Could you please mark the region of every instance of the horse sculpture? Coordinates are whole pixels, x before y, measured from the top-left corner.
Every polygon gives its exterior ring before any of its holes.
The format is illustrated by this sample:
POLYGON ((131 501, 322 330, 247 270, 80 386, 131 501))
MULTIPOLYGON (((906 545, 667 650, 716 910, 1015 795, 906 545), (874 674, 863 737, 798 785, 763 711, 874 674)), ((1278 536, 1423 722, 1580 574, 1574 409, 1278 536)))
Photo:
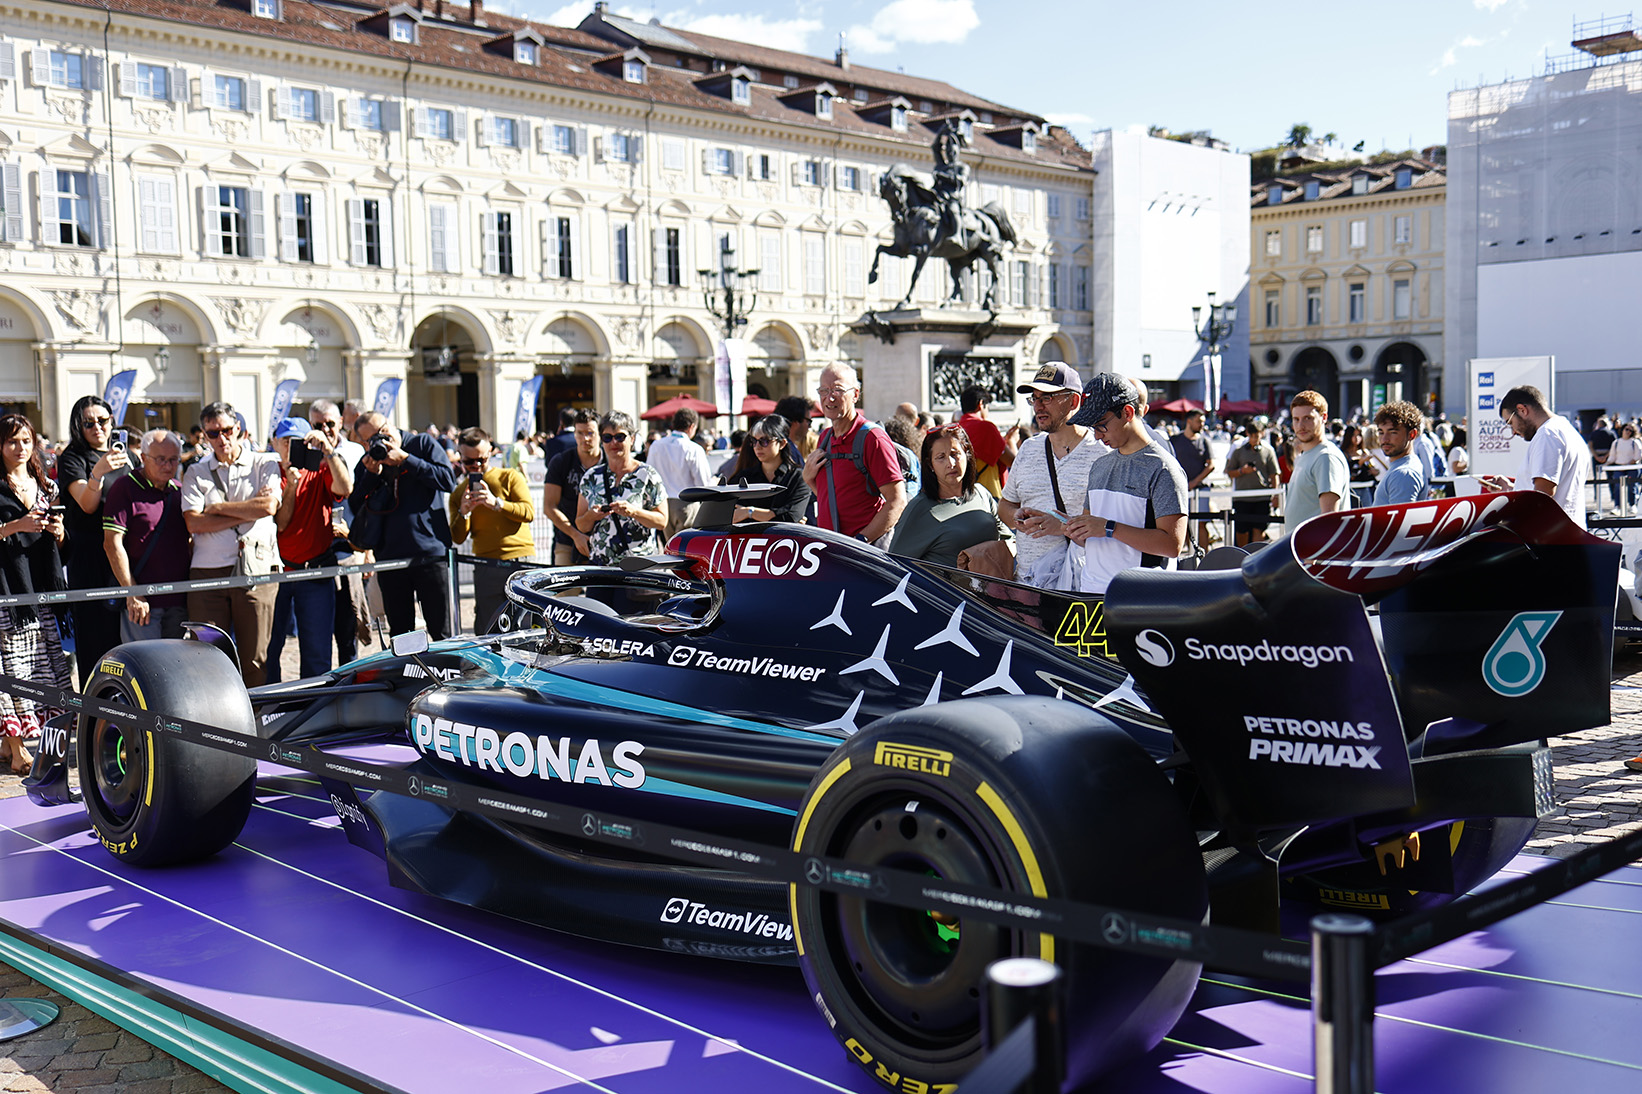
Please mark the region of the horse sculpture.
POLYGON ((978 259, 986 263, 992 279, 981 305, 994 314, 997 286, 1002 275, 999 263, 1005 247, 1018 241, 1007 212, 995 201, 975 210, 963 210, 956 232, 943 236, 941 220, 942 199, 916 172, 897 164, 880 177, 879 194, 890 206, 894 222, 894 242, 878 245, 867 281, 875 284, 881 257, 914 257, 916 262, 907 290, 898 307, 908 306, 927 259, 936 258, 948 261, 954 287, 946 303, 959 299, 962 273, 978 259))

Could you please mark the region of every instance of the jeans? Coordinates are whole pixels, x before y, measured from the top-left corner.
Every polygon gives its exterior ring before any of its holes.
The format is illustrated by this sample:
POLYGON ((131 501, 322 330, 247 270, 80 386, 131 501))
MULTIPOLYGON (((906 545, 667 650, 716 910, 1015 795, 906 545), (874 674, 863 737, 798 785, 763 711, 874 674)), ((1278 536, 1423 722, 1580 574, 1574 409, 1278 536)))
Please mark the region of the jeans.
POLYGON ((379 571, 375 576, 378 581, 392 634, 406 633, 415 629, 416 605, 420 603, 425 626, 431 640, 437 641, 451 636, 448 574, 444 557, 416 561, 408 569, 379 571))
MULTIPOLYGON (((192 591, 187 594, 187 611, 189 620, 210 623, 232 634, 241 665, 241 675, 246 687, 257 687, 266 682, 265 668, 267 646, 272 627, 276 585, 264 584, 249 588, 241 587, 192 591)), ((230 576, 233 566, 208 568, 192 568, 189 579, 204 579, 230 576)))
POLYGON ((120 616, 119 626, 121 643, 140 640, 166 638, 181 639, 184 633, 183 626, 187 611, 182 604, 173 607, 157 608, 150 606, 150 622, 140 626, 132 623, 123 611, 120 616))
POLYGON ((1638 471, 1608 472, 1610 480, 1608 484, 1613 506, 1620 508, 1622 492, 1628 504, 1634 508, 1638 502, 1639 484, 1638 478, 1642 473, 1638 471))
POLYGON ((323 674, 332 667, 331 654, 336 593, 333 578, 280 583, 277 587, 272 630, 267 653, 267 678, 270 683, 281 681, 280 657, 286 640, 294 626, 299 649, 299 674, 304 679, 323 674))

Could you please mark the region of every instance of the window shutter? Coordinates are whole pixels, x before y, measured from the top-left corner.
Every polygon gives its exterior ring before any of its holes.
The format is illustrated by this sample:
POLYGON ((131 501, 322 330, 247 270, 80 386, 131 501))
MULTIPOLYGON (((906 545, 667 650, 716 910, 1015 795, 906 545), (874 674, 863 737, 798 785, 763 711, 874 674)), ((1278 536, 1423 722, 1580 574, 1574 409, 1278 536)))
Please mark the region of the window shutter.
POLYGON ((4 239, 9 242, 21 242, 24 238, 24 222, 20 165, 13 163, 0 164, 0 205, 4 214, 4 239))
POLYGON ((298 261, 298 228, 295 195, 289 192, 275 194, 275 211, 278 228, 278 259, 287 262, 298 261))
POLYGON ((644 158, 644 137, 639 134, 630 134, 628 146, 629 152, 628 163, 641 163, 644 158))
POLYGON ((113 245, 110 175, 106 173, 96 173, 91 176, 93 190, 92 199, 97 218, 97 233, 96 246, 106 249, 113 245))
POLYGON ((589 151, 588 129, 584 126, 578 126, 573 129, 573 143, 572 154, 579 157, 588 155, 589 151))
POLYGON ((378 207, 381 266, 385 269, 393 268, 394 264, 392 203, 390 198, 384 197, 379 200, 378 207))
POLYGON ((188 88, 190 107, 198 109, 215 104, 206 100, 207 90, 212 82, 210 73, 205 73, 199 78, 189 80, 188 88))
POLYGON ((571 280, 581 281, 584 277, 583 254, 584 248, 583 227, 580 212, 571 212, 568 217, 569 225, 568 248, 571 259, 571 280))
POLYGON ((350 96, 345 98, 342 103, 342 109, 339 113, 338 118, 339 127, 346 129, 357 128, 360 124, 360 100, 356 97, 350 96))
POLYGON ((242 97, 242 107, 244 112, 254 114, 260 113, 263 103, 263 88, 260 79, 248 79, 245 84, 245 91, 242 97))
POLYGON ((172 67, 168 78, 170 97, 171 101, 182 102, 189 98, 190 81, 186 70, 183 66, 172 67))
POLYGON ((323 124, 329 124, 335 122, 335 95, 321 92, 317 97, 319 104, 319 121, 323 124))
POLYGON ((34 172, 36 197, 40 214, 39 218, 42 232, 41 243, 57 243, 60 238, 60 228, 57 214, 58 206, 56 198, 55 171, 50 169, 34 172))
POLYGON ((479 124, 475 137, 476 147, 486 147, 492 143, 492 129, 495 119, 490 115, 480 115, 479 124))
POLYGON ((275 120, 284 120, 289 112, 289 89, 283 86, 274 88, 273 101, 273 116, 275 120))
POLYGON ((317 264, 328 262, 328 251, 326 245, 326 192, 322 190, 312 194, 310 204, 310 233, 313 261, 317 264))
POLYGON ((665 244, 665 229, 661 227, 652 228, 652 280, 658 283, 663 282, 666 267, 665 244))
POLYGON ((604 162, 604 137, 593 137, 593 158, 594 162, 604 162))
POLYGON ((429 108, 424 107, 412 109, 413 136, 425 139, 431 137, 431 120, 429 108))
POLYGON ((31 74, 31 84, 36 87, 47 87, 50 83, 50 51, 43 49, 35 49, 28 52, 31 74))
POLYGON ((135 96, 137 92, 137 66, 133 63, 127 62, 114 65, 118 96, 130 98, 135 96))
POLYGON ((88 55, 83 58, 83 68, 86 89, 92 91, 100 91, 104 89, 104 63, 102 58, 88 55))
POLYGON ((351 263, 356 266, 365 266, 367 258, 363 203, 361 199, 351 198, 347 200, 351 253, 351 263))
POLYGON ((747 158, 745 153, 741 151, 733 152, 732 174, 738 177, 746 172, 745 170, 747 158))
POLYGON ((217 211, 215 187, 203 186, 198 189, 201 214, 202 235, 205 242, 205 249, 208 256, 219 257, 223 255, 221 234, 217 211))
POLYGON ((499 272, 499 246, 497 217, 494 212, 486 212, 480 215, 483 236, 482 249, 482 273, 495 277, 499 272))
POLYGON ((400 102, 396 100, 385 100, 382 105, 382 127, 385 132, 398 132, 402 127, 402 107, 400 102))
POLYGON ((446 207, 438 204, 430 204, 429 209, 429 267, 436 272, 447 272, 446 207))
POLYGON ((452 136, 454 141, 461 143, 467 140, 469 123, 467 110, 454 110, 452 113, 453 123, 452 127, 453 131, 452 136))
POLYGON ((713 160, 714 150, 709 147, 702 148, 702 173, 710 176, 713 172, 713 160))
POLYGON ((802 184, 801 165, 798 161, 794 161, 790 166, 792 185, 796 187, 802 184))
POLYGON ((260 259, 265 257, 266 221, 263 191, 253 188, 247 188, 247 195, 250 253, 251 258, 260 259))
POLYGON ((150 253, 157 251, 157 212, 155 206, 155 180, 148 178, 138 178, 139 207, 139 250, 150 253))
POLYGON ((535 151, 539 154, 546 154, 550 151, 551 131, 551 125, 535 126, 535 151))
POLYGON ((550 208, 548 214, 540 223, 540 236, 542 260, 541 265, 542 275, 547 278, 554 278, 557 272, 556 261, 556 249, 553 245, 555 237, 555 219, 550 208))
POLYGON ((170 178, 156 178, 154 182, 155 186, 155 197, 157 250, 169 254, 179 254, 179 246, 175 213, 176 209, 176 182, 170 178))
POLYGON ((12 43, 0 41, 0 79, 7 80, 12 80, 16 78, 16 69, 15 48, 12 43))

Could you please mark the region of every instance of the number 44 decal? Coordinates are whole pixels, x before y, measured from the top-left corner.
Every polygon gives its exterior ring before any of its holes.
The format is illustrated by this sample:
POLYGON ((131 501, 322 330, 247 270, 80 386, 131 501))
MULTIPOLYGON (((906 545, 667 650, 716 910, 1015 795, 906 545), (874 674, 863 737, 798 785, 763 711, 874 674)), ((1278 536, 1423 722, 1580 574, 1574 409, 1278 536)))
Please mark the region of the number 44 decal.
POLYGON ((1074 601, 1069 606, 1054 635, 1054 643, 1060 647, 1074 649, 1079 656, 1111 658, 1104 622, 1103 601, 1074 601))

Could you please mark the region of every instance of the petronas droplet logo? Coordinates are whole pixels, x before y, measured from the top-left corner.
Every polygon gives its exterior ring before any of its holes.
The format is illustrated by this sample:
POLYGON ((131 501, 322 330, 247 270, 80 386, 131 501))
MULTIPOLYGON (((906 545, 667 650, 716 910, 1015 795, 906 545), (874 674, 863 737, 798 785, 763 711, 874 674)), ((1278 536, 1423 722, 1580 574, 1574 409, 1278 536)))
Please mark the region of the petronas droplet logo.
POLYGON ((1501 633, 1487 653, 1482 664, 1482 674, 1489 687, 1501 696, 1516 697, 1532 692, 1544 679, 1547 667, 1541 647, 1543 641, 1563 613, 1557 612, 1523 612, 1516 615, 1501 633))

